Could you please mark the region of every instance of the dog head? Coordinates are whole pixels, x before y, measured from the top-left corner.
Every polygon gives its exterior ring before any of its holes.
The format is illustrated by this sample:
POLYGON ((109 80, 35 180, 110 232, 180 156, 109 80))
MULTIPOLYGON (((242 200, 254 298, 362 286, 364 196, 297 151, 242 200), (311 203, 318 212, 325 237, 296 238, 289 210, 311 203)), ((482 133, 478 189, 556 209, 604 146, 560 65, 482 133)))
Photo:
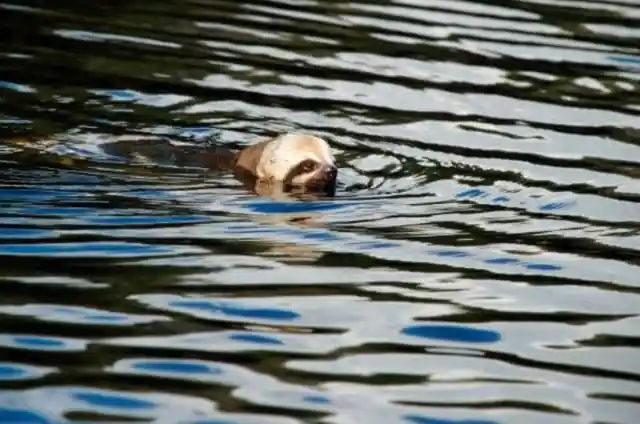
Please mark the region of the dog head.
POLYGON ((238 154, 237 165, 252 173, 259 180, 277 182, 290 187, 302 187, 311 191, 319 191, 330 194, 334 193, 337 174, 337 169, 328 143, 324 140, 315 136, 300 134, 285 134, 249 147, 243 150, 238 154))

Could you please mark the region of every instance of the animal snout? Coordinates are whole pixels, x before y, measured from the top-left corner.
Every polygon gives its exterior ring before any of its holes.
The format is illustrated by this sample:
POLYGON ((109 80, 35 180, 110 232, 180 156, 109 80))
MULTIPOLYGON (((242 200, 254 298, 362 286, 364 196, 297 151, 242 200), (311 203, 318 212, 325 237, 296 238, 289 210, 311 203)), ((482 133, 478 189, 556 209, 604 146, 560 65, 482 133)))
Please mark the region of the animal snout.
POLYGON ((324 176, 326 180, 331 181, 335 180, 337 176, 338 170, 336 166, 332 165, 325 165, 323 171, 324 176))

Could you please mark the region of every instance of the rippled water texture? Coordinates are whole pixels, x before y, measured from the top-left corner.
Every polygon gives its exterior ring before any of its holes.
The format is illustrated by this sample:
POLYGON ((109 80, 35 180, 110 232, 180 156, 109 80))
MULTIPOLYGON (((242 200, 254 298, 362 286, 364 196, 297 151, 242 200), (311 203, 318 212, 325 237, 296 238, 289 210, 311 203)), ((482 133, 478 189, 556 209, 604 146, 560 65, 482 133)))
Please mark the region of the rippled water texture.
POLYGON ((127 1, 11 0, 0 4, 0 172, 0 423, 133 422, 208 424, 298 423, 377 424, 636 423, 640 412, 640 3, 636 0, 381 0, 127 1), (341 168, 337 198, 303 202, 250 195, 232 176, 160 164, 156 167, 126 164, 102 151, 102 145, 117 135, 160 134, 185 143, 239 147, 282 131, 305 131, 328 139, 341 168))

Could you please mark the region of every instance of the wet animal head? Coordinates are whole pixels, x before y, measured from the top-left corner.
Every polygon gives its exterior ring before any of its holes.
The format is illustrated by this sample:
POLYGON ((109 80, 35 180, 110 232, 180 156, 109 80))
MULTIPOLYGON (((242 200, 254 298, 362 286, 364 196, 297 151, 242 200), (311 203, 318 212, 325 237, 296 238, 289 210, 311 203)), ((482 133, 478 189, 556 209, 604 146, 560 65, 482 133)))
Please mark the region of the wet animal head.
POLYGON ((287 186, 305 187, 311 190, 318 190, 333 193, 337 176, 337 169, 328 143, 324 140, 315 136, 299 134, 285 134, 268 141, 264 145, 256 165, 255 173, 257 178, 261 180, 269 180, 282 183, 287 186))

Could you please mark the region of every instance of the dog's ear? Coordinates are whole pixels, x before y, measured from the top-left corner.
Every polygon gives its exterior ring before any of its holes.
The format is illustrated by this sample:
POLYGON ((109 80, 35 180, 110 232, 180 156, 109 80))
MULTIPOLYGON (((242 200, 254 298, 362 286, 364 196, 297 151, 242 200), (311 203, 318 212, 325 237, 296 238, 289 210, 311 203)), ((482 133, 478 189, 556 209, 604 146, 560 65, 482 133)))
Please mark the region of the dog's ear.
POLYGON ((251 145, 239 151, 236 157, 236 167, 240 168, 242 171, 250 173, 252 175, 257 176, 257 169, 261 159, 264 150, 267 145, 275 139, 269 139, 264 141, 251 145))

